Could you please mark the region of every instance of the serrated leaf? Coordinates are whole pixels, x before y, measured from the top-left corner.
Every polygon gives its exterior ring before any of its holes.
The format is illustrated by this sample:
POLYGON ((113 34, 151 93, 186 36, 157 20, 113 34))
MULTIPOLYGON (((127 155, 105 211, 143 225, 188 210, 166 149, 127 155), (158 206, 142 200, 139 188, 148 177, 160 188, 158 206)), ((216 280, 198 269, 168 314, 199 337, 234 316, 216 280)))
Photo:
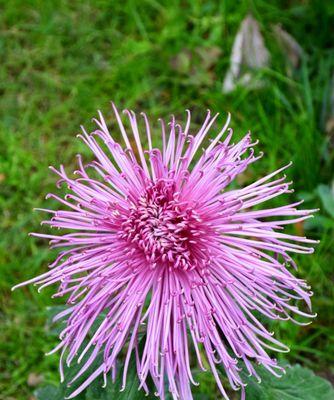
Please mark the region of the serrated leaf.
MULTIPOLYGON (((64 382, 56 386, 54 385, 50 385, 44 386, 36 390, 35 394, 38 400, 64 400, 68 396, 86 379, 98 368, 102 361, 102 353, 96 357, 96 358, 86 372, 74 383, 69 387, 68 383, 79 371, 84 364, 88 357, 88 355, 83 359, 82 363, 78 364, 75 362, 69 367, 64 367, 64 374, 65 378, 64 382)), ((74 398, 77 400, 86 400, 86 390, 81 393, 74 398)))
MULTIPOLYGON (((63 317, 63 318, 55 322, 53 319, 61 312, 65 310, 70 306, 67 305, 57 305, 55 306, 47 307, 46 311, 47 321, 46 319, 45 329, 48 335, 53 336, 58 336, 66 326, 66 318, 68 317, 63 317)), ((87 336, 90 336, 96 331, 103 321, 106 315, 106 312, 103 312, 98 315, 91 328, 87 336)))
MULTIPOLYGON (((127 373, 126 388, 121 392, 120 390, 122 386, 123 369, 121 365, 116 376, 115 382, 113 382, 109 379, 105 388, 102 387, 102 379, 100 378, 95 381, 87 388, 86 395, 86 400, 150 400, 157 399, 151 392, 147 397, 143 389, 138 390, 140 383, 137 375, 136 364, 134 356, 132 355, 127 373)), ((144 340, 143 338, 139 344, 139 347, 143 346, 144 340)))
MULTIPOLYGON (((152 393, 147 397, 143 389, 138 390, 140 384, 137 374, 134 356, 131 357, 127 374, 127 382, 124 391, 120 392, 122 384, 123 369, 120 364, 115 382, 111 381, 109 373, 108 376, 107 386, 103 388, 103 380, 101 375, 88 386, 85 390, 75 397, 75 400, 152 400, 157 398, 152 393)), ((65 381, 57 386, 53 385, 47 385, 38 389, 35 394, 38 400, 62 400, 69 395, 100 366, 103 361, 103 356, 100 352, 86 372, 75 382, 68 388, 68 384, 79 371, 89 357, 88 353, 79 365, 74 361, 72 365, 64 368, 65 381)), ((143 346, 144 340, 139 343, 139 346, 143 346)))
POLYGON ((106 387, 102 387, 102 383, 101 378, 97 380, 88 387, 86 393, 86 400, 137 400, 152 399, 156 397, 150 396, 146 396, 144 390, 138 390, 139 385, 139 381, 136 374, 135 369, 135 365, 129 367, 127 378, 127 384, 125 388, 122 392, 120 390, 122 382, 122 375, 120 372, 118 375, 115 382, 111 382, 111 380, 109 380, 106 387))
POLYGON ((122 375, 120 372, 118 375, 115 382, 110 381, 109 379, 106 388, 102 387, 102 383, 101 378, 97 380, 89 386, 86 392, 86 400, 123 400, 127 399, 140 400, 151 398, 145 396, 145 391, 138 391, 139 383, 138 379, 132 371, 136 368, 129 367, 126 387, 124 391, 120 392, 122 381, 122 375))
POLYGON ((286 374, 281 378, 277 378, 274 376, 263 367, 258 367, 257 370, 262 380, 261 385, 251 378, 243 379, 247 382, 246 393, 246 397, 252 400, 334 400, 334 390, 330 382, 316 375, 310 370, 299 365, 286 367, 286 374))

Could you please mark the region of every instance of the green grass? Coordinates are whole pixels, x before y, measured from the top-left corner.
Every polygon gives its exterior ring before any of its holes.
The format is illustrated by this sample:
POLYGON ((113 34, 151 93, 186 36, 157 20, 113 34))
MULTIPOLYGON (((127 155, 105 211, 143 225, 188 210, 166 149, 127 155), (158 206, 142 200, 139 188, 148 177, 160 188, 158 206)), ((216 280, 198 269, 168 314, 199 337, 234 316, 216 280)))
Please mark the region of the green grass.
MULTIPOLYGON (((34 287, 27 287, 11 293, 11 286, 44 270, 52 257, 45 242, 27 237, 27 233, 39 229, 40 215, 32 212, 32 208, 48 204, 43 195, 54 190, 55 177, 46 168, 51 164, 72 166, 78 151, 90 157, 86 149, 75 137, 81 124, 91 128, 90 120, 99 108, 108 116, 110 99, 121 107, 144 111, 153 118, 173 114, 183 119, 185 108, 193 109, 195 121, 199 123, 207 108, 217 111, 232 113, 232 125, 238 138, 250 128, 266 155, 242 179, 250 180, 292 160, 294 164, 288 173, 297 191, 308 197, 307 207, 322 207, 320 199, 312 194, 320 183, 328 185, 333 178, 333 139, 324 131, 330 108, 329 97, 331 80, 334 70, 334 36, 331 29, 334 22, 334 7, 331 1, 270 1, 221 2, 192 0, 188 2, 172 1, 35 1, 12 0, 0 3, 0 59, 0 188, 1 231, 0 240, 0 338, 0 400, 28 399, 34 390, 26 384, 29 373, 43 374, 45 381, 57 381, 57 356, 43 357, 56 342, 44 332, 45 307, 52 304, 49 290, 38 294, 34 287), (222 81, 228 65, 233 40, 240 22, 248 12, 252 12, 260 23, 268 46, 273 56, 271 68, 263 73, 268 86, 256 91, 241 88, 228 96, 222 94, 222 81), (284 62, 273 39, 270 26, 280 22, 303 46, 307 55, 297 70, 288 78, 284 62), (211 48, 220 50, 222 55, 210 61, 211 48)), ((319 217, 313 226, 295 227, 322 241, 314 255, 299 259, 299 274, 311 283, 314 293, 313 304, 318 316, 310 327, 302 328, 284 323, 275 328, 279 337, 291 346, 290 362, 298 361, 323 374, 331 375, 334 358, 333 222, 322 208, 319 217)), ((215 391, 212 380, 204 378, 207 392, 215 391)), ((292 194, 290 200, 296 199, 297 194, 292 194)))

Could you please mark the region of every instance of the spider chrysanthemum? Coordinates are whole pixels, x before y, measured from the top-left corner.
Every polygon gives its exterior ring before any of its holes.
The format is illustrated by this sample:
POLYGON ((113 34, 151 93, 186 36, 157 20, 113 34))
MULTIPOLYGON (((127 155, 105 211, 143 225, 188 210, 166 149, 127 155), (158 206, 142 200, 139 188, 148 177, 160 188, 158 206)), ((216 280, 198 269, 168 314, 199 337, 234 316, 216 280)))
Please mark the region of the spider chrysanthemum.
POLYGON ((114 113, 124 144, 114 141, 100 112, 96 130, 89 135, 83 128, 82 139, 94 154, 95 160, 85 167, 79 155, 79 167, 74 178, 68 176, 62 166, 55 171, 70 190, 64 198, 49 194, 63 206, 59 211, 43 210, 52 214, 51 220, 45 222, 56 228, 66 229, 58 235, 38 234, 34 236, 51 239, 51 246, 63 249, 48 272, 21 285, 33 282, 42 288, 55 283, 60 283, 56 296, 67 296, 68 307, 56 317, 66 319, 66 327, 60 335, 61 341, 55 350, 61 350, 60 371, 63 380, 63 361, 70 365, 73 360, 81 361, 83 365, 72 381, 83 375, 102 352, 101 364, 73 391, 69 398, 75 397, 100 375, 115 377, 117 369, 121 369, 125 388, 131 354, 135 354, 137 372, 141 389, 148 390, 146 382, 149 375, 153 381, 157 395, 164 399, 168 389, 174 399, 192 400, 191 384, 196 384, 191 371, 194 365, 211 369, 224 399, 228 397, 221 381, 223 369, 233 390, 241 389, 242 398, 245 392, 241 371, 259 378, 253 364, 253 360, 278 376, 283 370, 267 352, 288 350, 263 325, 263 318, 295 321, 294 314, 306 317, 312 316, 298 308, 296 300, 302 299, 310 309, 310 293, 306 283, 292 274, 289 269, 295 265, 289 253, 312 253, 311 240, 282 232, 285 225, 298 223, 310 217, 311 210, 297 210, 298 203, 268 208, 257 206, 292 190, 281 174, 286 166, 242 188, 230 188, 230 182, 261 156, 255 156, 249 133, 237 144, 231 143, 232 131, 228 126, 229 119, 213 140, 207 138, 217 117, 208 113, 201 128, 194 134, 190 134, 190 111, 183 127, 172 118, 168 125, 161 121, 161 136, 155 137, 145 114, 141 113, 145 134, 141 134, 136 115, 131 111, 125 110, 126 125, 113 104, 114 113), (161 149, 153 147, 153 142, 161 142, 161 149))

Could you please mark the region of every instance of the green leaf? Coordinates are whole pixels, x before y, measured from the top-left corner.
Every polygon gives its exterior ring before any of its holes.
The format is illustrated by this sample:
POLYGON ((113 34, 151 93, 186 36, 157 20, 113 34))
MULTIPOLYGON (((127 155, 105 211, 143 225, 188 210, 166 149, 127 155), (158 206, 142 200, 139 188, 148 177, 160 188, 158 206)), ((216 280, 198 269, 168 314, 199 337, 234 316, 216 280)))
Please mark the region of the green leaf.
POLYGON ((146 396, 144 390, 138 390, 139 385, 139 381, 136 374, 135 369, 135 364, 129 367, 127 378, 127 384, 124 391, 120 392, 122 381, 122 371, 120 371, 117 377, 115 382, 113 382, 109 379, 106 387, 103 389, 101 379, 98 379, 94 382, 87 388, 86 395, 86 400, 138 400, 151 399, 156 398, 152 396, 146 396))
POLYGON ((317 187, 318 194, 322 202, 324 208, 328 213, 330 216, 334 218, 334 195, 330 187, 322 184, 317 187))
POLYGON ((61 320, 57 322, 53 322, 53 318, 59 313, 65 310, 66 309, 66 305, 57 305, 55 306, 47 307, 46 312, 47 318, 45 326, 46 331, 49 336, 54 336, 58 337, 61 332, 66 326, 65 320, 61 320))
POLYGON ((286 374, 281 378, 277 378, 274 376, 263 367, 258 367, 257 370, 262 380, 261 384, 259 384, 252 378, 247 377, 244 381, 247 381, 246 393, 246 397, 252 400, 334 400, 334 390, 330 382, 316 375, 310 370, 299 365, 291 366, 286 366, 286 374))
MULTIPOLYGON (((37 400, 64 400, 66 396, 68 396, 70 392, 68 387, 67 389, 66 384, 60 384, 57 386, 49 384, 50 385, 47 385, 37 389, 34 394, 37 400)), ((86 400, 86 395, 84 392, 80 394, 74 399, 79 400, 86 400)))
POLYGON ((322 229, 332 229, 334 226, 334 222, 333 218, 322 216, 324 215, 315 215, 314 218, 309 219, 305 221, 304 226, 305 230, 322 229))
MULTIPOLYGON (((129 367, 127 373, 127 382, 124 391, 120 392, 122 384, 123 369, 121 364, 119 367, 115 382, 111 381, 109 373, 106 387, 104 389, 102 376, 100 376, 94 381, 81 393, 74 400, 152 400, 157 398, 151 392, 149 396, 146 396, 144 390, 138 390, 140 383, 137 375, 135 358, 133 354, 130 360, 129 367)), ((36 393, 37 400, 62 400, 74 392, 76 388, 96 370, 104 360, 101 352, 95 359, 92 364, 84 374, 75 382, 69 388, 67 384, 79 371, 89 357, 89 353, 85 356, 80 364, 77 364, 74 359, 72 366, 64 368, 65 382, 57 386, 53 385, 49 385, 39 388, 36 393)), ((143 346, 144 341, 144 337, 138 345, 143 346)))
POLYGON ((63 400, 63 396, 61 392, 60 388, 50 384, 37 389, 34 393, 35 396, 37 400, 63 400))
MULTIPOLYGON (((46 315, 47 319, 46 320, 45 329, 48 335, 53 336, 58 336, 66 326, 66 322, 67 316, 66 316, 59 320, 55 322, 53 320, 59 313, 65 310, 70 306, 65 304, 63 305, 59 305, 48 307, 46 309, 46 315)), ((88 333, 88 336, 92 336, 92 335, 98 328, 101 324, 105 318, 107 312, 101 312, 97 317, 88 333)))
MULTIPOLYGON (((81 364, 78 364, 74 361, 70 367, 64 367, 64 371, 65 379, 63 383, 59 383, 58 386, 53 385, 49 385, 39 388, 36 392, 36 396, 38 400, 63 400, 73 392, 84 380, 88 378, 90 374, 94 372, 99 366, 102 361, 102 356, 100 353, 96 358, 86 372, 80 378, 69 387, 68 383, 79 371, 89 356, 84 358, 81 364)), ((86 400, 86 395, 87 389, 75 397, 75 400, 86 400)))
MULTIPOLYGON (((86 393, 86 400, 145 400, 155 399, 157 398, 151 393, 146 397, 144 389, 138 390, 140 383, 137 375, 136 364, 134 355, 132 355, 127 373, 126 387, 121 393, 120 390, 122 385, 123 369, 121 365, 119 367, 115 382, 113 382, 109 379, 105 388, 102 387, 102 380, 100 377, 88 387, 86 393)), ((142 339, 138 346, 141 347, 146 340, 142 339)))

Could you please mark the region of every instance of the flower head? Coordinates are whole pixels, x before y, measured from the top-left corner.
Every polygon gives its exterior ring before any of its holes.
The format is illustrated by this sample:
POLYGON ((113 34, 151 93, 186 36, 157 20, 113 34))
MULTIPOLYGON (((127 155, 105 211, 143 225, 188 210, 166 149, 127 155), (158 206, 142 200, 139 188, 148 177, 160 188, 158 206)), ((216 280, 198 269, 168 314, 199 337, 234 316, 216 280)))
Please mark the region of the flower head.
POLYGON ((209 113, 197 134, 190 134, 190 112, 183 127, 173 117, 167 126, 161 121, 161 149, 153 148, 150 124, 146 116, 142 114, 146 135, 141 137, 136 115, 132 111, 124 110, 132 134, 127 132, 121 116, 113 104, 113 109, 124 145, 117 143, 110 133, 100 112, 96 130, 89 135, 84 129, 80 137, 94 153, 95 160, 85 167, 78 155, 79 168, 75 173, 77 177, 69 177, 62 166, 58 170, 51 168, 70 191, 64 198, 51 194, 62 206, 59 211, 43 210, 52 214, 52 219, 43 222, 66 231, 59 235, 37 234, 32 235, 51 239, 51 246, 62 249, 49 271, 21 285, 34 282, 42 288, 59 282, 57 297, 67 296, 68 307, 56 317, 66 319, 66 327, 60 335, 61 340, 55 351, 61 349, 60 372, 63 380, 63 358, 69 366, 76 357, 80 363, 86 357, 73 382, 85 373, 99 354, 104 354, 101 363, 71 394, 72 399, 100 375, 115 377, 116 369, 122 368, 124 389, 131 355, 135 353, 137 370, 140 386, 147 391, 146 381, 149 375, 155 384, 157 394, 164 400, 166 386, 174 399, 192 399, 191 384, 196 384, 190 368, 196 363, 204 370, 209 365, 224 398, 228 399, 218 369, 224 370, 232 388, 244 394, 244 385, 240 373, 242 369, 259 379, 251 361, 256 361, 278 376, 283 370, 267 351, 288 351, 286 347, 274 338, 264 325, 261 315, 270 319, 293 320, 293 315, 312 316, 297 307, 296 300, 304 300, 310 309, 310 293, 306 283, 292 274, 289 269, 295 265, 289 253, 311 253, 310 243, 315 241, 281 232, 285 225, 299 222, 311 217, 311 210, 297 210, 298 203, 269 208, 256 207, 280 195, 291 192, 290 186, 280 174, 286 166, 242 188, 230 188, 232 180, 260 157, 255 155, 249 133, 237 144, 231 143, 232 130, 228 129, 229 119, 213 140, 208 142, 207 137, 217 117, 209 113), (144 337, 144 346, 138 346, 140 336, 144 337), (209 145, 199 151, 205 140, 209 145), (147 141, 147 151, 141 146, 147 141))

